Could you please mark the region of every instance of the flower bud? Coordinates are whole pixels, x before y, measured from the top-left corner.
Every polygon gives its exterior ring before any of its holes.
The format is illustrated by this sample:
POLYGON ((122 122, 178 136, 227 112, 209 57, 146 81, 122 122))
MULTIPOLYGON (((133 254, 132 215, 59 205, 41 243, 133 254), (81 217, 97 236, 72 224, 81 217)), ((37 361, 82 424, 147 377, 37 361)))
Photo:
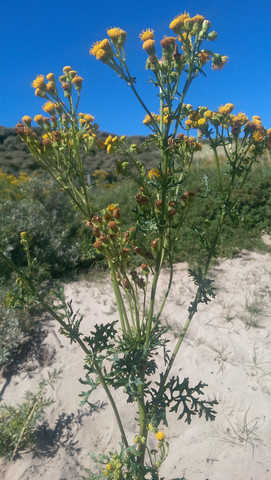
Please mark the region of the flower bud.
POLYGON ((207 37, 209 41, 214 41, 216 40, 218 35, 216 31, 211 31, 208 35, 207 37))

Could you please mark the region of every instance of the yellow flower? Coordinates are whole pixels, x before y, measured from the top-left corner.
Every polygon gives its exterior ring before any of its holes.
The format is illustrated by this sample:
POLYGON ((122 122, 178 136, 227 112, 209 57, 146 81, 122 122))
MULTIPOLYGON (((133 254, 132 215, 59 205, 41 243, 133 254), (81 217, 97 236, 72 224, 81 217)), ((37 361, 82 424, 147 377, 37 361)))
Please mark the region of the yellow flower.
POLYGON ((206 122, 206 119, 204 118, 200 118, 198 121, 198 126, 204 126, 206 122))
POLYGON ((74 87, 78 87, 81 88, 83 80, 83 78, 77 75, 76 74, 72 80, 72 83, 76 86, 74 87))
POLYGON ((32 82, 31 86, 36 89, 43 89, 45 88, 45 84, 44 75, 38 75, 34 81, 32 82))
POLYGON ((208 119, 210 119, 212 116, 212 111, 210 110, 208 110, 204 112, 204 117, 208 119))
POLYGON ((46 79, 49 81, 54 81, 55 80, 54 75, 53 73, 50 73, 46 75, 46 79))
POLYGON ((261 127, 262 125, 261 117, 259 116, 253 116, 252 119, 253 123, 258 127, 261 127))
POLYGON ((55 104, 49 101, 45 103, 42 108, 43 108, 43 109, 46 113, 53 114, 55 111, 55 104))
POLYGON ((160 170, 157 168, 153 168, 155 169, 150 169, 147 174, 150 179, 156 178, 160 178, 161 174, 160 170))
POLYGON ((228 103, 225 105, 220 107, 219 109, 219 113, 227 115, 231 113, 233 111, 234 107, 234 105, 230 103, 228 103))
POLYGON ((160 431, 158 431, 155 435, 156 439, 159 441, 160 441, 164 440, 165 436, 164 432, 160 431))
POLYGON ((93 122, 95 117, 89 114, 85 114, 83 118, 88 122, 92 123, 93 122))
POLYGON ((118 206, 118 204, 109 204, 107 208, 107 209, 110 213, 114 211, 118 206))
POLYGON ((69 66, 65 66, 63 69, 63 72, 66 73, 70 72, 72 69, 73 68, 69 66))
POLYGON ((179 15, 171 22, 169 26, 174 32, 174 33, 179 34, 182 32, 184 23, 184 20, 190 18, 189 13, 184 12, 184 13, 179 15))
POLYGON ((155 53, 155 47, 154 49, 155 41, 152 39, 148 39, 150 40, 146 40, 143 44, 142 47, 149 55, 153 56, 155 53))
POLYGON ((151 29, 146 29, 148 30, 143 30, 139 35, 140 39, 144 42, 147 40, 155 38, 154 37, 154 31, 151 29))
POLYGON ((104 143, 105 145, 109 145, 110 144, 112 140, 112 136, 110 134, 105 141, 104 143))
MULTIPOLYGON (((147 114, 144 119, 143 122, 144 125, 148 126, 152 124, 153 122, 153 121, 150 115, 147 114)), ((155 117, 155 114, 152 114, 153 117, 155 117)))
POLYGON ((34 121, 39 124, 42 125, 44 120, 44 117, 43 116, 39 114, 40 115, 36 115, 34 118, 34 121))
POLYGON ((264 128, 263 127, 259 127, 255 132, 253 132, 252 136, 254 140, 254 141, 259 142, 263 141, 265 138, 265 134, 266 132, 264 128))
POLYGON ((103 63, 107 63, 112 57, 112 54, 100 48, 96 54, 96 58, 97 60, 101 60, 103 63))
POLYGON ((25 124, 30 125, 32 121, 32 118, 26 115, 22 117, 22 120, 25 124))
POLYGON ((106 469, 109 470, 113 469, 112 468, 111 464, 109 463, 107 463, 106 469))
POLYGON ((89 52, 91 55, 96 56, 101 47, 100 44, 101 46, 101 41, 98 41, 94 43, 90 49, 89 52))
POLYGON ((114 45, 118 44, 123 45, 124 45, 127 35, 127 34, 125 31, 118 27, 115 27, 107 29, 107 33, 111 40, 114 45))

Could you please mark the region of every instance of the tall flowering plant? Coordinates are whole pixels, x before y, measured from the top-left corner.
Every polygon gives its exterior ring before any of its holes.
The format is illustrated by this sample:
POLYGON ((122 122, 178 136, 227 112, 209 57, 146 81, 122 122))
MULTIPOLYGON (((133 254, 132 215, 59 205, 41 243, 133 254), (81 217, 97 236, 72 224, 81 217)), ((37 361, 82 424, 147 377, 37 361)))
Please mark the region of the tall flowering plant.
POLYGON ((51 116, 37 115, 34 119, 41 128, 41 135, 31 128, 32 119, 26 115, 15 129, 40 164, 47 170, 80 212, 87 228, 92 229, 94 250, 107 259, 120 320, 95 326, 89 336, 83 336, 80 330, 81 318, 74 314, 60 287, 56 289, 54 302, 47 298, 35 275, 35 268, 29 253, 30 235, 22 231, 21 240, 28 259, 28 272, 21 272, 5 254, 0 254, 18 274, 16 292, 7 299, 9 305, 21 306, 26 302, 40 302, 61 325, 61 331, 82 348, 86 356, 86 379, 81 382, 87 386, 87 391, 82 394, 85 402, 89 402, 90 393, 100 385, 104 388, 114 412, 120 433, 120 449, 94 458, 99 465, 97 473, 88 472, 88 479, 159 479, 159 467, 166 458, 169 445, 163 429, 167 424, 167 411, 177 412, 178 418, 190 423, 194 415, 204 416, 208 420, 214 420, 216 400, 206 401, 203 397, 204 382, 191 387, 189 379, 171 375, 171 369, 192 320, 200 303, 208 303, 214 295, 212 283, 208 276, 211 259, 216 255, 221 231, 227 216, 234 222, 238 221, 236 207, 241 190, 253 165, 264 150, 271 146, 271 129, 265 130, 259 116, 254 116, 251 121, 244 113, 233 114, 234 105, 227 103, 214 112, 204 106, 196 107, 184 102, 191 84, 202 73, 206 64, 211 63, 213 70, 221 70, 229 58, 208 48, 217 37, 217 33, 210 30, 210 22, 200 15, 192 17, 186 12, 177 16, 169 25, 175 36, 165 36, 161 41, 162 57, 157 56, 153 29, 146 29, 140 35, 143 48, 147 55, 146 68, 151 74, 151 81, 157 92, 159 103, 157 112, 151 112, 137 91, 135 80, 127 65, 125 49, 126 32, 120 28, 107 29, 108 38, 94 43, 89 52, 114 71, 132 90, 145 112, 144 123, 151 133, 141 146, 126 146, 125 137, 109 136, 101 143, 93 115, 78 113, 78 105, 83 79, 70 67, 65 67, 59 79, 64 93, 64 101, 59 94, 54 74, 40 75, 32 82, 36 95, 47 100, 42 109, 51 116), (182 242, 182 231, 196 193, 186 188, 194 153, 202 149, 200 141, 203 137, 208 139, 215 156, 219 198, 213 198, 206 179, 206 191, 201 200, 212 197, 219 205, 220 217, 213 229, 196 229, 202 245, 202 264, 197 270, 188 270, 197 288, 189 306, 186 321, 172 352, 167 351, 167 330, 160 319, 173 281, 173 255, 176 244, 182 242), (138 189, 134 199, 134 222, 128 230, 123 229, 121 207, 118 203, 105 205, 101 212, 94 211, 90 199, 84 160, 87 152, 101 148, 117 154, 116 173, 133 179, 138 189), (133 439, 127 437, 117 405, 111 393, 112 389, 121 389, 126 393, 128 402, 135 404, 138 429, 133 439), (137 152, 155 143, 161 156, 154 169, 138 160, 137 152), (162 300, 156 296, 161 270, 165 262, 169 267, 169 275, 162 300), (155 352, 163 347, 165 364, 158 381, 155 352), (222 146, 226 159, 225 165, 221 167, 216 148, 222 146), (157 449, 149 449, 149 436, 156 436, 157 449), (191 136, 193 128, 197 133, 197 137, 191 136))

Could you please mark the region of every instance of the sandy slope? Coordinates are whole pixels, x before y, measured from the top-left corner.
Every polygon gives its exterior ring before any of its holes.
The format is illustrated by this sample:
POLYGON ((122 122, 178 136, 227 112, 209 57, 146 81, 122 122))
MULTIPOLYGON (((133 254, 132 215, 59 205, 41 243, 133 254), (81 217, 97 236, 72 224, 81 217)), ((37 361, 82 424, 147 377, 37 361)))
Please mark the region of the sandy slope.
MULTIPOLYGON (((219 400, 216 420, 212 423, 196 418, 188 425, 182 421, 178 422, 173 414, 169 418, 169 428, 164 431, 170 443, 170 453, 161 470, 161 474, 167 480, 179 478, 184 474, 188 480, 271 480, 271 474, 271 297, 271 255, 244 252, 238 259, 221 261, 212 272, 217 290, 217 297, 209 306, 201 305, 195 317, 172 372, 182 377, 189 376, 192 385, 201 380, 207 383, 206 396, 219 400)), ((83 386, 76 380, 84 375, 82 354, 76 345, 71 345, 65 337, 59 335, 57 326, 52 321, 48 323, 48 334, 44 341, 45 361, 39 362, 35 358, 27 364, 21 373, 12 377, 8 386, 4 378, 0 379, 0 390, 4 387, 3 401, 8 402, 20 401, 27 389, 35 390, 39 379, 54 368, 63 370, 62 379, 58 381, 52 396, 56 401, 47 412, 50 430, 45 433, 36 452, 23 454, 21 458, 11 465, 5 477, 3 462, 1 480, 78 480, 83 472, 82 468, 92 466, 90 451, 105 453, 119 444, 119 435, 114 418, 102 389, 93 394, 92 401, 100 401, 101 409, 97 412, 90 412, 87 407, 79 408, 79 395, 83 386)), ((77 282, 66 285, 66 296, 73 299, 73 303, 85 315, 83 328, 86 333, 96 322, 107 322, 117 318, 116 308, 108 278, 95 278, 90 282, 77 282)), ((162 320, 171 326, 171 349, 174 344, 174 338, 184 322, 194 286, 188 277, 185 264, 176 264, 173 287, 162 320)), ((118 403, 130 441, 134 439, 135 429, 134 412, 122 393, 118 393, 118 403)), ((161 283, 161 290, 167 274, 165 270, 161 283)), ((163 358, 159 355, 157 360, 162 366, 163 358)))

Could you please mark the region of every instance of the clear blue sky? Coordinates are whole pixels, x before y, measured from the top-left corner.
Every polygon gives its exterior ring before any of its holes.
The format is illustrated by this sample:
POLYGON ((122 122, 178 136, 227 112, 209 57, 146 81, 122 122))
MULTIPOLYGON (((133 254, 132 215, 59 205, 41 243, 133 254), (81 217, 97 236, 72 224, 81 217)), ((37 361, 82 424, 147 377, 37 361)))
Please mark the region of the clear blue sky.
POLYGON ((208 77, 201 76, 195 80, 186 101, 196 106, 205 105, 214 110, 222 104, 229 102, 236 104, 236 113, 242 111, 249 115, 260 115, 266 127, 271 127, 271 38, 270 30, 271 18, 271 0, 194 0, 150 1, 128 0, 124 1, 60 0, 32 1, 9 0, 2 3, 1 10, 0 46, 1 54, 0 71, 1 75, 0 124, 13 128, 24 114, 32 116, 42 112, 41 108, 44 100, 34 96, 34 90, 30 85, 37 74, 55 73, 58 78, 64 65, 71 65, 84 79, 80 111, 93 114, 101 129, 119 134, 147 134, 148 130, 142 123, 144 113, 129 88, 110 68, 89 55, 89 48, 96 41, 106 37, 106 28, 117 26, 127 31, 126 50, 130 71, 137 79, 137 88, 152 111, 158 111, 158 100, 152 87, 147 81, 151 73, 145 70, 146 53, 142 49, 139 33, 145 28, 154 28, 157 45, 164 35, 172 35, 168 25, 176 15, 187 10, 191 16, 199 13, 212 22, 211 28, 218 32, 217 42, 206 42, 214 51, 229 56, 229 62, 222 71, 212 71, 209 64, 204 68, 208 77))

